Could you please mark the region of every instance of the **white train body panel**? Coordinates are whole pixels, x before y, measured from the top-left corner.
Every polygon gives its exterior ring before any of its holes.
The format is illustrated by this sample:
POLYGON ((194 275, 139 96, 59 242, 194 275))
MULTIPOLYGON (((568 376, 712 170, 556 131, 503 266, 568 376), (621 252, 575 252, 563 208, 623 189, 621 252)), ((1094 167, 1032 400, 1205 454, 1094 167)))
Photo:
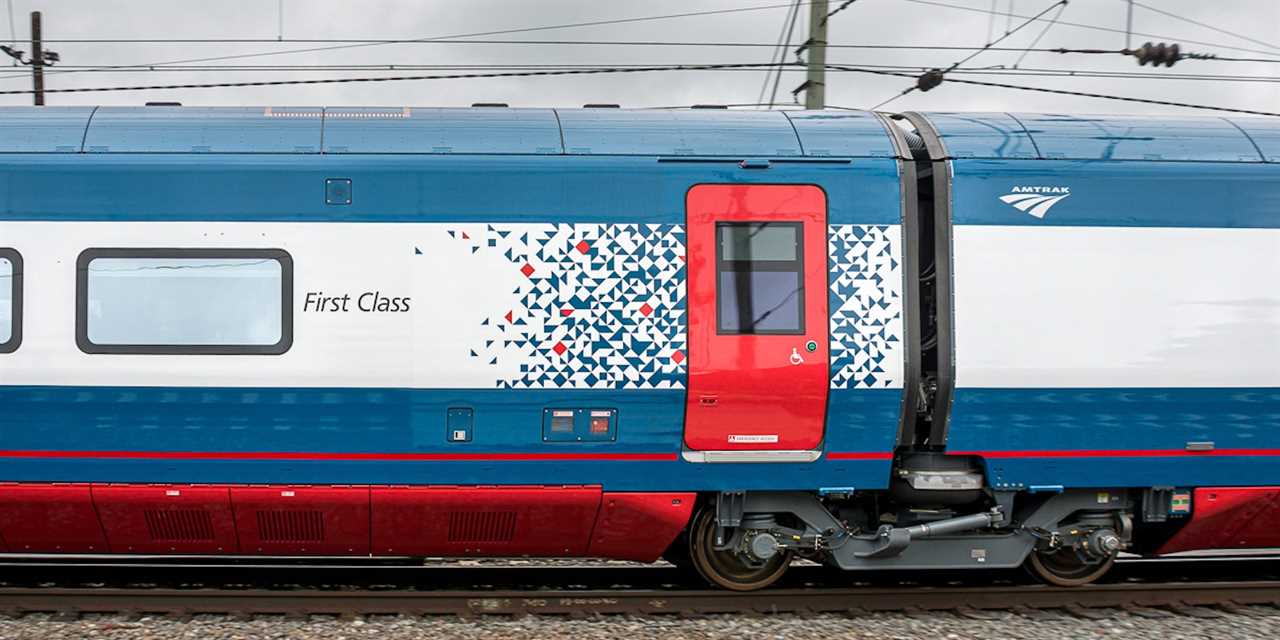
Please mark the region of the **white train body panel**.
POLYGON ((1280 387, 1280 279, 1280 229, 1251 229, 992 226, 973 225, 954 228, 957 386, 1003 388, 1170 387, 1280 387))

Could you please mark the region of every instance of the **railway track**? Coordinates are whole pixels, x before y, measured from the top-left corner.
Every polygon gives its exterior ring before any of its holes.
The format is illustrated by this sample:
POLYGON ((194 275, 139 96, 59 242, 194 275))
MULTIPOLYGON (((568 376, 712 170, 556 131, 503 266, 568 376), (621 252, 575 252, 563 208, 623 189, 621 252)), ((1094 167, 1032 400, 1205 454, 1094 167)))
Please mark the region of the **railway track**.
POLYGON ((289 565, 201 566, 186 564, 93 564, 20 562, 0 564, 0 614, 20 617, 31 613, 154 615, 254 615, 415 616, 663 614, 698 615, 704 614, 942 612, 980 618, 1002 610, 1031 614, 1053 610, 1085 618, 1106 618, 1121 611, 1154 617, 1176 615, 1215 617, 1230 613, 1280 616, 1280 559, 1140 561, 1119 564, 1115 582, 1068 589, 1016 583, 1007 572, 988 572, 981 583, 971 573, 960 576, 937 573, 887 576, 859 575, 857 584, 817 567, 799 567, 782 587, 746 594, 696 588, 675 569, 648 567, 420 567, 387 565, 341 566, 289 565))
POLYGON ((1020 586, 772 589, 748 594, 703 590, 506 590, 481 593, 474 591, 329 590, 74 588, 0 588, 0 612, 13 617, 30 613, 156 615, 408 615, 559 615, 578 616, 604 614, 841 613, 857 615, 879 612, 951 612, 978 617, 985 612, 1059 610, 1083 617, 1105 617, 1118 610, 1159 615, 1221 616, 1223 612, 1250 611, 1267 615, 1280 615, 1280 582, 1258 582, 1146 584, 1109 584, 1070 589, 1020 586))

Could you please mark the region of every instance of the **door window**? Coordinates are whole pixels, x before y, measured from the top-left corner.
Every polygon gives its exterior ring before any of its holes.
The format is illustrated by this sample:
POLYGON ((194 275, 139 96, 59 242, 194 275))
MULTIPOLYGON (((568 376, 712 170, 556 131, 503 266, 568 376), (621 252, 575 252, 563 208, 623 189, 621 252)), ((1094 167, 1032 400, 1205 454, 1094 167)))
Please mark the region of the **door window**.
POLYGON ((771 334, 786 335, 803 334, 804 328, 803 225, 797 222, 733 222, 717 224, 717 333, 730 335, 771 334))

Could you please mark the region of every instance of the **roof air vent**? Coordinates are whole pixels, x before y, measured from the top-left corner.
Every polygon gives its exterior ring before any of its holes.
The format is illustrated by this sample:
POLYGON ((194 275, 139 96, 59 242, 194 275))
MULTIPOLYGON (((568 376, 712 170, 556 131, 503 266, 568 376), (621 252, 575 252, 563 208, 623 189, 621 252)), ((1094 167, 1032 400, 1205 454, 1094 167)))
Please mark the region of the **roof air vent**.
POLYGON ((145 106, 150 107, 181 107, 183 103, 179 102, 155 101, 154 102, 150 101, 145 103, 145 106))
POLYGON ((605 108, 616 109, 620 108, 620 104, 602 103, 590 103, 583 105, 583 108, 599 108, 603 109, 605 108))
POLYGON ((701 104, 697 104, 690 107, 693 109, 719 109, 726 110, 728 109, 727 105, 701 104))
POLYGON ((480 103, 474 103, 470 106, 477 108, 506 108, 510 105, 506 103, 490 102, 482 102, 480 103))

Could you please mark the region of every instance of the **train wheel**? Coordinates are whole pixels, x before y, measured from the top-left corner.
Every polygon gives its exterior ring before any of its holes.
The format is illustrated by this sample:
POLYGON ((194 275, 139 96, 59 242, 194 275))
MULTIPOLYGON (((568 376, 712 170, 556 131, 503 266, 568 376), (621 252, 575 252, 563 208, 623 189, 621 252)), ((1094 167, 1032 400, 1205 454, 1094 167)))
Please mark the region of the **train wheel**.
POLYGON ((716 522, 714 509, 704 509, 696 519, 689 535, 690 558, 695 569, 708 582, 730 590, 739 591, 750 591, 763 588, 777 581, 786 571, 790 565, 791 555, 790 551, 781 550, 769 560, 753 562, 743 554, 732 550, 715 550, 716 522))
POLYGON ((1103 560, 1087 561, 1083 559, 1073 549, 1065 548, 1050 552, 1033 551, 1024 565, 1034 577, 1048 584, 1064 587, 1072 587, 1085 585, 1094 582, 1108 572, 1115 563, 1116 555, 1112 555, 1103 560))

